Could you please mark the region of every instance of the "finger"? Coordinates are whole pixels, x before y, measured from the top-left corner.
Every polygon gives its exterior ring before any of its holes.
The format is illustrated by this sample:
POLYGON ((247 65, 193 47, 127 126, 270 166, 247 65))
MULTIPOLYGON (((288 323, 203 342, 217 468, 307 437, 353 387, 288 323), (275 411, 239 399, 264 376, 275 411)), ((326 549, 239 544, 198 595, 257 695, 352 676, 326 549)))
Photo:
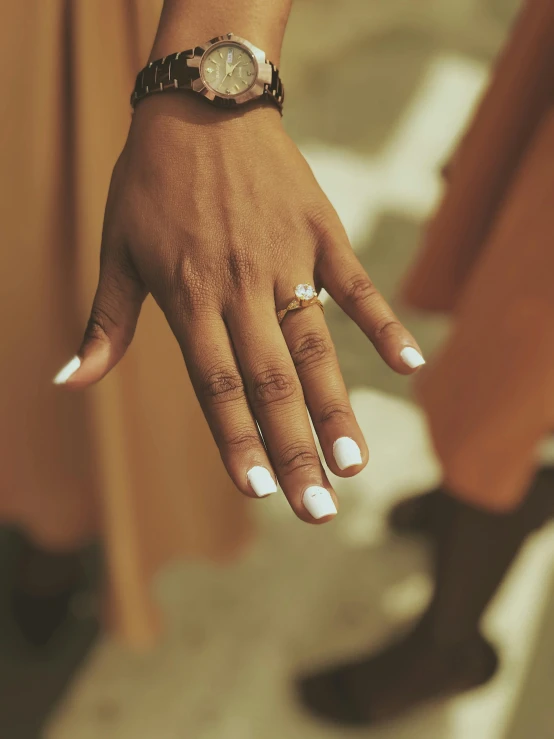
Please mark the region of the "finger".
POLYGON ((281 486, 291 506, 298 517, 307 522, 324 522, 337 513, 336 499, 320 461, 310 425, 300 382, 276 318, 273 296, 269 295, 266 301, 254 304, 251 299, 245 300, 227 312, 225 316, 254 415, 261 429, 269 455, 281 486))
POLYGON ((54 384, 62 384, 75 388, 86 387, 100 380, 120 361, 133 338, 142 304, 148 292, 129 259, 122 251, 118 256, 103 260, 101 266, 99 282, 82 344, 77 354, 54 378, 54 384))
MULTIPOLYGON (((306 308, 289 312, 280 325, 302 386, 305 399, 328 466, 337 476, 348 477, 357 474, 367 464, 368 456, 367 446, 352 409, 339 365, 335 349, 328 330, 323 313, 316 304, 306 308)), ((287 305, 290 300, 291 289, 277 289, 277 305, 287 305)))
POLYGON ((401 374, 410 374, 426 363, 420 349, 414 338, 400 322, 388 304, 373 284, 349 245, 341 245, 336 241, 331 248, 323 250, 317 265, 318 278, 337 303, 357 324, 372 342, 383 359, 392 369, 401 374))
POLYGON ((235 486, 244 494, 251 497, 265 497, 277 491, 275 476, 246 397, 243 380, 238 368, 225 324, 218 312, 214 311, 207 314, 203 313, 192 319, 185 319, 180 315, 166 313, 172 329, 180 345, 194 388, 219 450, 224 464, 235 486))

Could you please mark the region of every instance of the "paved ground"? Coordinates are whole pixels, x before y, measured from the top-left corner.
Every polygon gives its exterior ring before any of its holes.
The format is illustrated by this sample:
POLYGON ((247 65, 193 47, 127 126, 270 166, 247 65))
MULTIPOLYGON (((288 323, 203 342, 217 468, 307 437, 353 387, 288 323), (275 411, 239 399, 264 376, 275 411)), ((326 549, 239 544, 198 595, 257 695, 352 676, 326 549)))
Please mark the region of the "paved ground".
MULTIPOLYGON (((278 496, 259 506, 261 537, 245 561, 224 570, 183 563, 161 575, 156 589, 168 618, 168 631, 159 649, 148 655, 131 655, 106 638, 100 641, 44 732, 47 739, 305 739, 345 737, 345 733, 324 729, 299 712, 288 680, 294 671, 378 645, 424 607, 430 589, 424 545, 391 537, 384 526, 384 512, 398 498, 432 485, 439 475, 420 412, 410 400, 410 384, 384 367, 356 328, 329 302, 326 311, 355 409, 373 453, 373 462, 356 480, 334 481, 342 501, 341 516, 330 526, 315 530, 298 523, 278 496)), ((512 0, 389 0, 296 0, 287 39, 282 72, 289 85, 286 123, 338 211, 365 266, 387 297, 393 299, 398 282, 417 247, 422 224, 440 194, 439 168, 460 133, 487 78, 489 64, 505 36, 517 3, 512 0)), ((554 607, 549 597, 554 549, 554 529, 546 529, 529 542, 486 618, 487 633, 503 648, 503 667, 492 684, 463 698, 433 706, 393 726, 357 735, 378 739, 553 739, 554 715, 548 702, 554 686, 554 632, 545 627, 554 607)), ((449 330, 444 320, 403 317, 429 354, 449 330)))

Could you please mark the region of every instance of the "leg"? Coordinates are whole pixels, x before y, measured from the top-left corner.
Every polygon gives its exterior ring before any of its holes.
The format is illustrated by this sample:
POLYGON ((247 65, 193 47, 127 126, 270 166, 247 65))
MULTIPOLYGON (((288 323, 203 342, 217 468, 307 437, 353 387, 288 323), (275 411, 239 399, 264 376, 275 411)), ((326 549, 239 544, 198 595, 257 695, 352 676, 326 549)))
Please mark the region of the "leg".
POLYGON ((316 674, 300 681, 301 698, 310 710, 321 717, 342 724, 358 725, 395 717, 404 711, 425 701, 467 690, 485 682, 494 674, 497 664, 496 653, 479 633, 479 621, 526 537, 545 517, 544 488, 535 486, 519 510, 505 515, 493 515, 453 500, 442 520, 442 526, 436 543, 437 551, 436 589, 432 603, 416 627, 405 637, 376 655, 316 674))
MULTIPOLYGON (((428 536, 436 539, 442 523, 446 510, 451 504, 451 498, 445 494, 439 488, 413 496, 395 505, 391 510, 389 516, 389 526, 395 533, 411 535, 415 534, 428 536)), ((554 467, 545 467, 539 471, 533 486, 536 491, 536 500, 534 504, 536 511, 535 519, 540 526, 542 521, 554 516, 554 467)))

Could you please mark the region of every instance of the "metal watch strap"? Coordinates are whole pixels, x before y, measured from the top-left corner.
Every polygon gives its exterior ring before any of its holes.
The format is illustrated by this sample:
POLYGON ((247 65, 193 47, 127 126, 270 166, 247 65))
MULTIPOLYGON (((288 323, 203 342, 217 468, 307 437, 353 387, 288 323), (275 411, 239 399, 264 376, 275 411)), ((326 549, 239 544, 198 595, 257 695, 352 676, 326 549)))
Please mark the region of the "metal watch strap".
MULTIPOLYGON (((201 57, 204 52, 203 48, 197 47, 192 49, 175 53, 152 62, 143 69, 137 76, 134 90, 131 96, 131 104, 133 108, 142 99, 149 95, 171 89, 191 90, 193 81, 200 77, 199 66, 188 66, 188 60, 194 57, 201 57)), ((272 71, 272 83, 266 84, 262 98, 270 100, 281 112, 284 100, 284 87, 279 75, 279 70, 269 61, 272 71)), ((220 98, 217 102, 218 106, 231 108, 236 106, 236 101, 232 99, 224 99, 220 98)))
POLYGON ((196 48, 172 54, 152 62, 145 67, 137 76, 134 90, 131 96, 131 105, 134 107, 138 101, 151 94, 172 88, 177 89, 191 89, 193 81, 199 77, 199 69, 188 65, 188 59, 203 53, 202 49, 196 48))
POLYGON ((270 84, 266 86, 264 95, 272 99, 277 105, 281 113, 283 108, 285 93, 284 86, 280 77, 278 69, 270 61, 269 63, 272 69, 272 80, 270 84))

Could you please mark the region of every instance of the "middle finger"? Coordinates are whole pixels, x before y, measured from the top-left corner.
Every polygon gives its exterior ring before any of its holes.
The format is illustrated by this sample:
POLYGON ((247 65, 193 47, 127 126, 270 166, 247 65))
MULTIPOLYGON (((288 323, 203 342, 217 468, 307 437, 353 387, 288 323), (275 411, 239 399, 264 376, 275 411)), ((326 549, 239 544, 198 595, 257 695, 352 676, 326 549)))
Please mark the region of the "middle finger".
POLYGON ((326 520, 337 513, 336 499, 319 458, 310 425, 300 382, 276 317, 273 296, 270 292, 255 303, 249 298, 241 301, 240 306, 232 306, 225 317, 254 415, 260 427, 275 472, 293 510, 303 521, 326 520))

